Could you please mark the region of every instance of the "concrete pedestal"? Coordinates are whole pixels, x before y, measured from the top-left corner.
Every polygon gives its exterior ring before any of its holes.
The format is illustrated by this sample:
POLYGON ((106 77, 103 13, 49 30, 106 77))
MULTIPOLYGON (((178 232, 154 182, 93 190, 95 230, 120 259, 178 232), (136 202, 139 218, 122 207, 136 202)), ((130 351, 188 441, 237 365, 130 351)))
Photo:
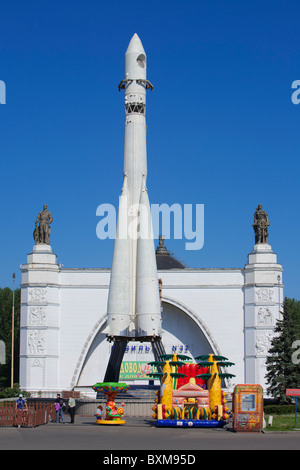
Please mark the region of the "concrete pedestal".
POLYGON ((34 246, 32 252, 27 255, 27 263, 21 267, 22 275, 21 295, 20 346, 20 388, 41 392, 45 390, 57 390, 58 385, 59 357, 59 265, 50 245, 41 244, 34 246))
POLYGON ((39 244, 34 246, 32 252, 28 254, 27 259, 27 263, 30 264, 49 264, 56 265, 57 263, 57 257, 53 252, 51 246, 46 244, 39 244))
POLYGON ((282 266, 277 263, 277 256, 273 251, 269 244, 257 244, 248 256, 248 263, 245 267, 245 317, 244 321, 245 327, 245 383, 261 384, 265 390, 267 386, 265 379, 266 369, 266 359, 274 333, 274 328, 278 319, 280 318, 283 299, 282 266))

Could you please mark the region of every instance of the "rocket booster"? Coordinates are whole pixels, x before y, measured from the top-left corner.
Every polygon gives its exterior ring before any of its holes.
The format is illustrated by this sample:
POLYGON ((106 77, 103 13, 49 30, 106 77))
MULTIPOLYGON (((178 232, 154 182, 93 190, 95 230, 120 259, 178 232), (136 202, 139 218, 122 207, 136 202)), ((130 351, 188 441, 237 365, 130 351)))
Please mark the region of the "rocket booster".
POLYGON ((161 310, 155 253, 150 206, 146 187, 147 171, 146 128, 145 112, 146 108, 146 90, 153 88, 146 76, 146 56, 142 43, 136 33, 131 40, 125 55, 125 78, 119 85, 119 90, 125 89, 125 131, 124 140, 123 185, 122 192, 120 197, 109 292, 107 312, 107 327, 105 331, 109 338, 119 337, 134 338, 161 336, 161 310))

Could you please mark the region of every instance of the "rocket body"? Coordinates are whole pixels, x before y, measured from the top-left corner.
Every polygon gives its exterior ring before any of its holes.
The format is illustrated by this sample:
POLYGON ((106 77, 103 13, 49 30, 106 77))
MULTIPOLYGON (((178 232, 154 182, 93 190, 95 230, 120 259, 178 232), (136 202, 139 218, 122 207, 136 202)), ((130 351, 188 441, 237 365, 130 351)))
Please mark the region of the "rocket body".
POLYGON ((145 114, 146 106, 146 91, 149 86, 146 76, 146 54, 139 38, 136 34, 132 37, 125 56, 125 79, 119 84, 119 89, 125 89, 125 133, 124 138, 123 187, 119 202, 119 207, 110 283, 107 312, 108 316, 108 325, 105 331, 110 338, 120 337, 133 338, 147 338, 159 336, 161 332, 161 310, 152 226, 150 206, 146 187, 147 171, 146 126, 145 114))

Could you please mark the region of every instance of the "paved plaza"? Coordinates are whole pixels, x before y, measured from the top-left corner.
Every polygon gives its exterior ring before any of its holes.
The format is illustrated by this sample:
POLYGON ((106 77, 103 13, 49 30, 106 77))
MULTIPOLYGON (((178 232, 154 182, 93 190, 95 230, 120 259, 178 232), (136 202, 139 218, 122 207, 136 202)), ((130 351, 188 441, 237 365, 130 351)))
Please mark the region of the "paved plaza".
MULTIPOLYGON (((236 433, 231 430, 194 428, 154 428, 152 419, 142 418, 127 418, 124 426, 110 426, 96 425, 94 416, 75 416, 75 424, 70 424, 67 414, 66 424, 60 424, 52 423, 34 428, 20 428, 4 427, 0 428, 0 450, 99 450, 106 451, 99 454, 100 461, 106 456, 115 455, 121 456, 123 451, 125 456, 127 451, 144 451, 132 453, 146 463, 151 451, 158 451, 160 456, 166 451, 183 453, 195 456, 196 462, 199 457, 199 451, 206 450, 300 450, 300 432, 291 432, 277 433, 273 432, 257 433, 236 433)), ((153 460, 147 463, 154 464, 153 460)))

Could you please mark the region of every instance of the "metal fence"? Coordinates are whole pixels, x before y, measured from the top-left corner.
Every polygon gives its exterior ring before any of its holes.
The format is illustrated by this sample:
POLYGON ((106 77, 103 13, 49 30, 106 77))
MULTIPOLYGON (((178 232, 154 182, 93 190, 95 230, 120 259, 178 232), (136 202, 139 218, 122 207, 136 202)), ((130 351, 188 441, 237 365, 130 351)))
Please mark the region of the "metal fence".
MULTIPOLYGON (((155 404, 155 401, 145 400, 135 400, 131 399, 123 402, 116 400, 116 406, 118 407, 122 406, 124 409, 124 417, 142 417, 151 417, 153 413, 152 408, 155 404)), ((101 405, 105 409, 106 400, 93 400, 88 401, 82 400, 76 400, 76 414, 84 416, 93 416, 98 406, 101 405)))
POLYGON ((0 407, 0 426, 34 427, 44 424, 48 423, 50 421, 54 421, 56 418, 55 404, 51 403, 40 403, 28 404, 26 410, 18 410, 15 403, 2 403, 0 407))

